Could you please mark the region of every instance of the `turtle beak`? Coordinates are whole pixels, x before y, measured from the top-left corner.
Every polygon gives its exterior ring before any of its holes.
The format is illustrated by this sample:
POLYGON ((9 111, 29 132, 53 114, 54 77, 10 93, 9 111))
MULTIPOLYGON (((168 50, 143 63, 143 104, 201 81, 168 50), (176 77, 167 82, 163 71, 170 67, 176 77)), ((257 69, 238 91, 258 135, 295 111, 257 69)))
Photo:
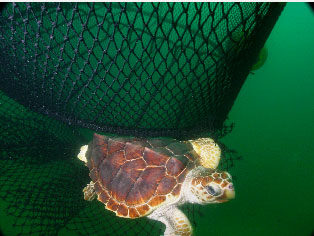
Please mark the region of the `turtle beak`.
POLYGON ((225 195, 225 199, 229 199, 228 200, 236 198, 235 197, 235 191, 234 190, 226 189, 224 195, 225 195))
POLYGON ((226 189, 224 191, 223 195, 220 196, 218 200, 220 202, 225 202, 231 199, 234 199, 235 197, 235 193, 234 188, 232 183, 230 183, 226 189))
POLYGON ((224 195, 225 194, 226 199, 231 200, 229 199, 234 199, 235 197, 235 192, 234 187, 232 183, 229 183, 228 188, 227 186, 227 190, 226 188, 224 195))

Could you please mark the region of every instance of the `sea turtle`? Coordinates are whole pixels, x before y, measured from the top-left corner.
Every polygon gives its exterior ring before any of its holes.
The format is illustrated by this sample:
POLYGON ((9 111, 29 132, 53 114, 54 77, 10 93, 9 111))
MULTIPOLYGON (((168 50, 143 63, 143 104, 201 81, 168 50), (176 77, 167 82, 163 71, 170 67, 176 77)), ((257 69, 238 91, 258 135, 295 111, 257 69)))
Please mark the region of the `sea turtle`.
POLYGON ((151 219, 160 221, 166 225, 165 236, 187 236, 192 234, 192 228, 188 218, 177 207, 187 202, 197 204, 221 203, 233 198, 235 194, 230 174, 216 169, 219 163, 221 151, 218 145, 210 138, 200 138, 195 140, 181 141, 170 139, 115 138, 94 134, 93 140, 89 144, 82 147, 78 158, 85 162, 90 171, 91 182, 83 190, 85 200, 92 200, 97 196, 99 201, 105 204, 106 209, 114 212, 118 216, 132 219, 145 216, 151 219))

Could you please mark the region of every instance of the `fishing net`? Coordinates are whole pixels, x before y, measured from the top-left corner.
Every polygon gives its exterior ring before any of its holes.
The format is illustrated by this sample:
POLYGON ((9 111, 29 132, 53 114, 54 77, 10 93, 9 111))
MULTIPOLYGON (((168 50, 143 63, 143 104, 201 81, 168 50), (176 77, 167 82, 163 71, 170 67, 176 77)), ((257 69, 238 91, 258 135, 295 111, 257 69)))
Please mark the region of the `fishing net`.
MULTIPOLYGON (((143 219, 133 220, 118 218, 111 212, 105 211, 99 201, 87 202, 83 200, 82 189, 90 180, 87 169, 76 158, 80 146, 89 142, 94 131, 122 135, 151 136, 167 136, 182 139, 204 135, 220 138, 232 129, 224 123, 237 95, 284 6, 283 4, 261 3, 8 3, 1 6, 0 27, 0 157, 1 174, 0 179, 1 214, 8 219, 12 229, 2 229, 6 234, 13 235, 161 235, 165 229, 161 223, 143 219)), ((221 144, 225 153, 220 168, 229 169, 238 158, 235 152, 221 144)), ((201 208, 191 205, 183 209, 194 225, 195 212, 201 214, 201 208)))

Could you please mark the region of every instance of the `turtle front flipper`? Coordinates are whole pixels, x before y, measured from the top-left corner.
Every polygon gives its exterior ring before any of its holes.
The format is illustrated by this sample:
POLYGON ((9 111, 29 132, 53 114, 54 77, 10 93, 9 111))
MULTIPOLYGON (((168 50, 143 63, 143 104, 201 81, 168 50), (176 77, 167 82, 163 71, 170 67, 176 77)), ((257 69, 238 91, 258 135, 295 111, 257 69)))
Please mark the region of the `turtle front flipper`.
POLYGON ((89 185, 88 183, 87 186, 83 189, 84 195, 84 200, 91 201, 95 199, 96 195, 95 189, 94 188, 94 184, 92 180, 89 185))
POLYGON ((191 236, 192 234, 192 228, 191 224, 186 216, 182 211, 175 207, 171 207, 170 209, 168 208, 164 209, 162 212, 157 210, 155 214, 155 212, 148 216, 148 218, 160 221, 161 222, 166 225, 166 229, 164 233, 164 236, 191 236))
POLYGON ((203 167, 207 168, 216 169, 219 164, 220 159, 221 155, 221 150, 217 143, 212 139, 210 138, 198 138, 200 139, 193 140, 189 140, 189 141, 192 145, 195 152, 199 155, 200 159, 200 163, 203 167))

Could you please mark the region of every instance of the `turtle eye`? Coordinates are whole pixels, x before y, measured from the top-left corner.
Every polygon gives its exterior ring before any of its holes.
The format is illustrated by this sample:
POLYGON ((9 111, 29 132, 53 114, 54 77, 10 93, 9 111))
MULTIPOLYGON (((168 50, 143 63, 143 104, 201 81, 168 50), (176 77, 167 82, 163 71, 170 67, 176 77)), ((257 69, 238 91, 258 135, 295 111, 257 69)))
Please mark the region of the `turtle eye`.
POLYGON ((213 196, 219 196, 221 193, 221 189, 216 186, 215 186, 209 185, 211 186, 206 186, 206 189, 209 194, 213 196))

